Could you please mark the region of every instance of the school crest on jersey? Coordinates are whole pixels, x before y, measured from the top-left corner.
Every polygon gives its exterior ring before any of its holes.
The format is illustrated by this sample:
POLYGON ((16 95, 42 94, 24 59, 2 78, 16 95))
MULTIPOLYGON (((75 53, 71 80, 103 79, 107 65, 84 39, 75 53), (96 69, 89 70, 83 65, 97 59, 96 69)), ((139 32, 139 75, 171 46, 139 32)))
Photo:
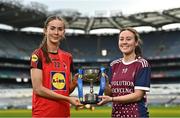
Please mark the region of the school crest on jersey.
POLYGON ((129 68, 124 68, 123 70, 122 68, 122 73, 127 73, 128 69, 129 68))
POLYGON ((51 72, 51 89, 54 90, 66 90, 66 76, 64 72, 51 72))

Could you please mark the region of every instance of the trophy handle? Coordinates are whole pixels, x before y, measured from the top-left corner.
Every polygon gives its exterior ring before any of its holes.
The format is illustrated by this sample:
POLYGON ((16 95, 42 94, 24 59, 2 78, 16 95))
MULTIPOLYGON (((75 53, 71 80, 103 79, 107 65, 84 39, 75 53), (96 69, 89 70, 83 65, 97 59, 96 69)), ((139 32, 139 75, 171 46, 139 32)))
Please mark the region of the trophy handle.
POLYGON ((78 79, 78 95, 80 102, 83 102, 83 83, 82 79, 83 75, 83 70, 82 69, 78 69, 78 74, 79 72, 78 79))
POLYGON ((105 69, 106 68, 102 67, 100 69, 101 74, 100 83, 100 87, 98 96, 102 96, 104 92, 106 82, 105 77, 105 69))

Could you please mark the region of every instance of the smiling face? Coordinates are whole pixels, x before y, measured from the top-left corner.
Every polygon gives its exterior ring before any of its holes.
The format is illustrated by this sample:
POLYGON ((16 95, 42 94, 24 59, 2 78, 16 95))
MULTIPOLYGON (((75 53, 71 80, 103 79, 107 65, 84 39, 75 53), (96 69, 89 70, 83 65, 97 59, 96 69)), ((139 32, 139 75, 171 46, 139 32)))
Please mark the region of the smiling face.
POLYGON ((59 44, 60 41, 63 40, 65 31, 64 25, 63 21, 62 21, 58 19, 53 19, 55 20, 51 20, 48 24, 46 28, 45 27, 44 31, 45 36, 46 34, 47 40, 48 43, 59 44))
POLYGON ((124 55, 128 55, 135 54, 135 49, 137 45, 138 47, 138 42, 135 38, 135 36, 132 32, 128 30, 126 30, 122 31, 119 35, 119 48, 123 54, 124 55))

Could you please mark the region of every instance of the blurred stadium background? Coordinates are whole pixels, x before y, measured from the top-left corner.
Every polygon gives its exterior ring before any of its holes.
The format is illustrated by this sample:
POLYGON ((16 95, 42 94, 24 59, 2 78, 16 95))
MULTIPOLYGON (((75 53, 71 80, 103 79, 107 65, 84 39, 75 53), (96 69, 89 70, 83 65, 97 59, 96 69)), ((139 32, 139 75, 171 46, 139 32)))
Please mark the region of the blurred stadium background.
MULTIPOLYGON (((14 0, 0 0, 0 25, 4 24, 10 27, 5 29, 0 29, 0 109, 10 109, 14 108, 21 109, 31 109, 31 103, 32 89, 30 77, 30 61, 29 63, 30 56, 33 50, 38 47, 42 39, 42 32, 27 31, 23 30, 27 27, 31 27, 42 28, 44 20, 50 15, 58 15, 62 17, 66 23, 67 28, 66 39, 62 42, 61 47, 65 50, 72 53, 76 70, 80 67, 87 66, 91 67, 96 66, 104 66, 108 68, 111 61, 121 56, 117 43, 119 29, 126 26, 136 27, 145 26, 151 27, 155 30, 149 31, 142 31, 140 35, 143 41, 143 45, 142 47, 144 55, 148 60, 152 67, 152 79, 151 90, 148 94, 148 105, 161 105, 165 106, 178 105, 180 104, 180 51, 179 53, 180 45, 180 28, 164 30, 163 27, 170 24, 180 23, 180 8, 176 8, 160 11, 136 13, 138 14, 123 15, 121 12, 115 13, 108 17, 104 17, 100 12, 97 16, 92 17, 82 16, 80 12, 69 10, 65 10, 47 11, 46 6, 39 3, 33 2, 28 6, 24 6, 20 1, 14 0), (105 29, 103 28, 117 30, 117 33, 105 33, 97 34, 93 33, 93 30, 98 29, 105 29), (81 31, 78 33, 75 31, 81 31)), ((77 96, 77 90, 75 90, 72 95, 77 96)))

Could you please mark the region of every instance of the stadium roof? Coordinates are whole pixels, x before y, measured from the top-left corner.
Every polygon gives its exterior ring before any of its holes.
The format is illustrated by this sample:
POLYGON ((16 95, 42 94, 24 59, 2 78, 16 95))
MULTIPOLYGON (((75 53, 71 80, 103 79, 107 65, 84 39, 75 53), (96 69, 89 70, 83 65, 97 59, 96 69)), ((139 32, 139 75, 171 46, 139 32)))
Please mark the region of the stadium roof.
POLYGON ((165 25, 176 23, 180 23, 180 8, 176 8, 162 11, 162 12, 155 11, 153 12, 146 12, 128 15, 128 16, 121 14, 119 14, 107 17, 100 16, 94 17, 89 17, 81 16, 81 13, 69 11, 64 11, 60 10, 58 11, 50 12, 46 10, 47 8, 43 4, 35 3, 32 4, 28 7, 23 6, 20 2, 16 1, 6 2, 6 0, 1 0, 0 3, 0 24, 4 24, 12 26, 14 28, 19 29, 27 27, 43 27, 43 23, 48 16, 51 15, 55 15, 53 14, 59 15, 65 20, 67 28, 70 29, 76 29, 84 31, 85 33, 89 33, 91 30, 98 29, 106 28, 115 29, 120 29, 123 27, 129 26, 133 27, 146 26, 150 26, 156 29, 160 29, 165 25))

